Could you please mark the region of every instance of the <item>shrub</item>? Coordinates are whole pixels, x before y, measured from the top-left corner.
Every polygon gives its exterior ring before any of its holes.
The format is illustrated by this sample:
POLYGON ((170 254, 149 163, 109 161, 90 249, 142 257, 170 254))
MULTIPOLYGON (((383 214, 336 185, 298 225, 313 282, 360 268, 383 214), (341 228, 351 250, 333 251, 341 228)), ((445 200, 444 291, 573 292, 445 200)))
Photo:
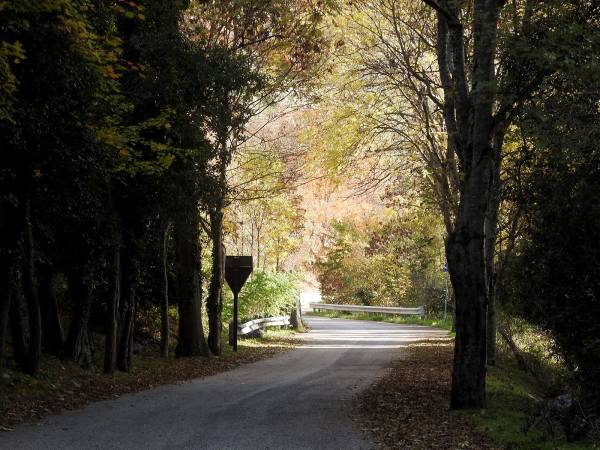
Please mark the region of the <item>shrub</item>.
POLYGON ((443 249, 443 226, 436 215, 424 208, 418 208, 387 217, 385 222, 374 224, 369 230, 361 230, 351 222, 335 221, 331 223, 328 239, 323 257, 316 262, 315 266, 323 297, 326 302, 342 304, 356 304, 368 306, 424 306, 428 312, 438 312, 443 310, 444 284, 445 273, 441 272, 443 249))
MULTIPOLYGON (((300 292, 299 285, 299 277, 296 273, 276 272, 265 270, 255 270, 242 289, 239 298, 239 320, 244 321, 256 318, 283 315, 288 315, 298 300, 300 292)), ((227 323, 233 318, 233 297, 230 290, 226 290, 223 314, 223 320, 227 323)))

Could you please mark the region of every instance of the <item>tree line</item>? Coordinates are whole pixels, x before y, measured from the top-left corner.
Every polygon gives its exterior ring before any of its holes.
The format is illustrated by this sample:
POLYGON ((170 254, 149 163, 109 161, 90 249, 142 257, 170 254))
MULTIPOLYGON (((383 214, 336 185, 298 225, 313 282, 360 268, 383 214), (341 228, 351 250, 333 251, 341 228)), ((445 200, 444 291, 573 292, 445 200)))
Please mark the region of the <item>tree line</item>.
MULTIPOLYGON (((592 411, 597 408, 598 308, 597 124, 600 95, 600 7, 592 0, 421 0, 314 1, 136 1, 52 0, 44 2, 6 2, 1 6, 0 89, 0 131, 3 148, 0 172, 0 276, 0 361, 6 361, 9 340, 13 358, 26 372, 36 373, 42 351, 90 365, 97 334, 104 338, 104 371, 130 370, 136 319, 154 307, 160 311, 162 356, 169 354, 169 304, 178 306, 177 356, 220 354, 223 298, 224 212, 233 197, 257 202, 257 207, 237 211, 241 229, 231 239, 250 234, 254 253, 265 260, 263 231, 284 215, 297 222, 289 206, 259 201, 271 189, 259 181, 280 161, 248 159, 256 174, 256 180, 237 179, 248 195, 234 191, 229 171, 236 152, 251 137, 247 126, 256 115, 294 95, 319 99, 315 138, 310 142, 327 177, 339 167, 364 175, 359 189, 388 185, 392 206, 401 211, 407 198, 417 195, 429 214, 436 210, 445 236, 444 248, 454 297, 456 338, 451 404, 452 408, 484 408, 486 367, 495 363, 497 334, 511 344, 510 318, 521 318, 551 336, 553 349, 570 370, 575 386, 592 411), (209 242, 210 268, 201 271, 200 237, 209 242), (203 330, 201 280, 206 281, 207 330, 203 330)), ((433 279, 434 253, 426 236, 403 249, 407 217, 400 216, 370 233, 367 258, 372 270, 354 266, 368 297, 382 267, 403 260, 417 268, 410 273, 400 270, 389 280, 389 297, 404 295, 405 280, 417 273, 433 279), (430 263, 426 269, 417 267, 422 252, 430 263)), ((285 226, 272 235, 276 263, 296 245, 298 226, 285 226)), ((352 252, 343 240, 352 233, 340 222, 335 230, 340 252, 331 256, 326 274, 339 283, 338 256, 352 252)), ((435 223, 424 218, 419 229, 435 223)))
MULTIPOLYGON (((600 9, 595 1, 474 1, 426 0, 419 2, 396 0, 370 0, 345 6, 331 34, 336 49, 327 82, 332 94, 324 93, 324 111, 315 132, 315 144, 325 156, 323 162, 362 174, 356 191, 383 190, 384 202, 407 216, 415 203, 441 217, 446 237, 442 250, 447 260, 455 306, 456 337, 451 404, 452 408, 480 408, 486 406, 486 368, 496 363, 496 342, 508 343, 509 348, 518 349, 512 335, 513 324, 524 321, 549 341, 548 351, 570 374, 567 388, 588 411, 597 411, 598 341, 598 260, 596 195, 598 108, 598 62, 600 9)), ((345 244, 341 224, 333 224, 334 240, 320 270, 333 298, 348 287, 352 302, 362 301, 361 272, 352 280, 336 275, 336 271, 350 272, 354 250, 345 244)), ((404 271, 412 269, 401 251, 393 251, 391 262, 404 271)), ((421 231, 413 226, 408 235, 398 235, 399 242, 408 245, 421 231)), ((369 245, 359 252, 361 260, 370 261, 372 249, 369 245)))
POLYGON ((42 353, 56 355, 89 367, 97 354, 98 336, 103 339, 103 368, 106 373, 131 370, 136 322, 152 310, 160 310, 161 356, 168 356, 170 337, 169 305, 177 305, 176 355, 181 356, 221 354, 224 266, 223 215, 232 195, 227 176, 232 159, 246 138, 247 122, 264 108, 273 105, 300 86, 318 60, 323 40, 319 26, 331 2, 268 2, 140 1, 53 0, 45 2, 4 2, 0 8, 0 130, 2 146, 0 177, 0 273, 0 365, 10 357, 27 373, 36 374, 42 353), (201 268, 201 235, 212 251, 208 273, 201 268), (202 280, 207 278, 206 306, 208 330, 203 330, 202 280))

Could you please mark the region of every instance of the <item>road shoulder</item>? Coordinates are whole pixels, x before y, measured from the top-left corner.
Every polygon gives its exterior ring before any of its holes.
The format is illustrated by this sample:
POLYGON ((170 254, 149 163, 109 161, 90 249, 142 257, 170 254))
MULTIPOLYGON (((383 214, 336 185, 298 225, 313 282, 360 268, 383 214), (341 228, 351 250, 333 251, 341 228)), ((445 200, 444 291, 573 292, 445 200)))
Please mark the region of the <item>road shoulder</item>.
POLYGON ((105 375, 94 369, 85 370, 74 364, 55 358, 44 358, 39 374, 35 377, 28 376, 17 370, 5 369, 0 370, 0 431, 12 431, 14 426, 23 423, 35 422, 49 415, 82 408, 92 402, 114 399, 126 394, 144 391, 163 385, 173 384, 213 375, 231 370, 237 367, 272 357, 300 345, 298 334, 290 330, 268 331, 265 339, 241 341, 238 352, 234 353, 227 349, 222 357, 161 358, 154 354, 137 355, 135 365, 131 372, 127 373, 118 372, 111 376, 105 375))
POLYGON ((357 422, 362 430, 370 434, 384 449, 491 449, 496 448, 489 438, 482 435, 463 416, 448 411, 448 400, 450 395, 451 367, 453 345, 452 338, 410 344, 405 350, 404 357, 396 361, 386 374, 372 386, 356 398, 354 406, 357 422))

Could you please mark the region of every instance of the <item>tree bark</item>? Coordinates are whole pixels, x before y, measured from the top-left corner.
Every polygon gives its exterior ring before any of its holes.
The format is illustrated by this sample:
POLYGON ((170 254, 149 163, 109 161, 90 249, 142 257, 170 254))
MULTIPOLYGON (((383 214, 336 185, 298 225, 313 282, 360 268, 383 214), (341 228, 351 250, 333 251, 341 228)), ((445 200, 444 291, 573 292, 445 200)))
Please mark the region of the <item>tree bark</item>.
POLYGON ((112 276, 110 290, 110 296, 108 302, 104 357, 104 363, 103 370, 105 374, 114 374, 116 363, 118 324, 117 319, 118 315, 120 295, 121 275, 121 250, 118 242, 112 250, 112 276))
POLYGON ((55 284, 55 274, 51 267, 41 264, 38 270, 39 278, 39 292, 42 317, 43 348, 45 352, 53 355, 58 356, 62 353, 64 342, 64 331, 61 322, 55 284))
POLYGON ((223 213, 222 209, 216 209, 210 211, 210 228, 212 244, 212 255, 211 278, 207 303, 208 322, 209 326, 208 345, 211 352, 216 355, 220 355, 222 351, 222 344, 221 340, 222 326, 221 317, 223 305, 222 304, 222 291, 224 280, 224 250, 222 237, 223 235, 223 213))
POLYGON ((483 222, 486 204, 485 193, 480 190, 488 188, 479 181, 474 180, 473 184, 464 191, 459 210, 457 227, 449 236, 446 244, 448 265, 456 300, 456 333, 451 398, 451 408, 456 409, 485 407, 486 344, 486 320, 487 290, 484 270, 485 262, 483 251, 483 222), (467 211, 460 211, 463 207, 467 211))
POLYGON ((176 290, 178 298, 179 323, 178 342, 176 353, 178 357, 199 355, 206 356, 210 354, 204 335, 201 317, 201 266, 199 242, 199 219, 196 212, 193 208, 191 214, 179 216, 175 223, 175 234, 176 290))
POLYGON ((35 250, 30 205, 28 201, 26 205, 25 220, 23 274, 22 280, 23 284, 23 290, 27 305, 29 324, 29 344, 26 356, 24 368, 27 374, 33 375, 38 371, 41 354, 42 344, 42 329, 40 303, 38 293, 35 275, 35 250))
POLYGON ((140 274, 137 248, 130 238, 121 250, 121 287, 120 291, 121 295, 119 304, 120 308, 120 322, 117 353, 117 367, 120 371, 127 372, 131 369, 131 365, 133 352, 133 341, 136 309, 137 305, 137 290, 140 274))
MULTIPOLYGON (((2 293, 2 297, 0 307, 0 368, 4 366, 6 357, 5 353, 6 349, 6 341, 8 330, 8 326, 9 312, 12 294, 12 293, 9 287, 7 290, 2 293)), ((2 281, 2 285, 7 286, 3 279, 2 281)))
POLYGON ((87 275, 82 267, 78 267, 68 271, 67 278, 72 301, 74 305, 72 318, 64 348, 64 356, 71 359, 79 364, 83 367, 89 367, 92 362, 92 358, 88 326, 91 309, 92 297, 92 292, 90 284, 87 279, 87 275))
POLYGON ((169 317, 168 313, 169 309, 169 294, 168 271, 168 252, 169 232, 171 227, 170 222, 167 221, 163 226, 162 233, 161 258, 161 332, 160 353, 161 357, 166 358, 169 356, 169 342, 170 338, 169 317))
POLYGON ((491 215, 495 215, 490 206, 486 215, 485 224, 485 246, 484 250, 485 256, 486 279, 488 295, 486 337, 486 364, 494 367, 496 358, 496 314, 495 291, 494 256, 496 237, 496 224, 491 215))
POLYGON ((486 334, 487 332, 486 341, 487 342, 486 349, 486 363, 490 366, 494 366, 496 362, 496 347, 497 325, 496 297, 494 291, 494 287, 490 285, 488 292, 488 300, 487 317, 486 334))

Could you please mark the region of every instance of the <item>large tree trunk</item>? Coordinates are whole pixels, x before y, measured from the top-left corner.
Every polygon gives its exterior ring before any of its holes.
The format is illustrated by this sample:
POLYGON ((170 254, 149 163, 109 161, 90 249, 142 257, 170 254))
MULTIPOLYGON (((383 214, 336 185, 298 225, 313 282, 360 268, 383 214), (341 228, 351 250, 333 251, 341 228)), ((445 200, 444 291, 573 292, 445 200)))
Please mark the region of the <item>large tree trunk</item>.
POLYGON ((161 231, 162 235, 162 242, 160 255, 161 261, 161 332, 160 353, 161 357, 166 358, 169 356, 169 342, 170 338, 169 317, 168 313, 169 309, 169 296, 168 273, 168 246, 169 238, 170 222, 165 222, 161 231))
POLYGON ((486 205, 485 191, 487 186, 486 180, 472 179, 469 187, 464 190, 459 210, 457 226, 448 238, 446 247, 449 270, 456 298, 456 334, 451 397, 451 407, 455 409, 468 408, 485 408, 486 342, 486 324, 487 286, 484 269, 485 265, 484 250, 483 222, 486 205))
POLYGON ((111 374, 115 371, 117 346, 118 324, 117 320, 119 307, 121 278, 121 252, 120 245, 117 243, 112 250, 113 252, 112 258, 110 296, 108 300, 105 344, 103 372, 107 374, 111 374))
POLYGON ((13 249, 17 240, 15 236, 11 236, 6 221, 7 211, 3 209, 1 212, 3 221, 0 230, 0 367, 3 367, 6 359, 6 344, 9 331, 11 304, 13 301, 14 292, 16 269, 15 259, 16 253, 13 249))
POLYGON ((45 265, 41 265, 38 270, 39 280, 39 293, 42 316, 43 350, 48 353, 57 356, 62 353, 64 341, 64 333, 61 322, 56 292, 55 279, 55 274, 51 267, 45 265))
MULTIPOLYGON (((2 304, 2 341, 6 340, 8 331, 3 323, 9 323, 13 352, 12 357, 21 367, 25 364, 26 350, 25 335, 23 326, 22 301, 21 291, 18 289, 22 276, 20 269, 22 265, 22 239, 24 232, 23 210, 19 201, 16 205, 11 202, 2 202, 1 209, 2 220, 0 224, 0 253, 2 285, 0 284, 2 304)), ((12 182, 10 186, 2 185, 2 191, 6 198, 19 196, 13 192, 12 182)), ((6 349, 1 349, 3 356, 6 349)))
POLYGON ((501 0, 475 0, 472 25, 473 58, 470 78, 465 63, 466 46, 464 38, 463 16, 454 2, 426 2, 437 9, 438 23, 437 52, 440 77, 444 93, 444 118, 448 135, 448 146, 457 156, 460 162, 460 198, 455 227, 448 237, 446 244, 447 259, 456 302, 456 335, 451 397, 451 409, 485 408, 486 345, 487 337, 488 286, 486 263, 486 214, 489 210, 490 190, 494 157, 493 138, 495 134, 493 108, 495 100, 495 73, 494 64, 498 18, 502 4, 501 0))
POLYGON ((222 350, 221 345, 221 341, 222 323, 221 319, 222 309, 222 291, 224 280, 224 250, 222 237, 223 217, 223 213, 222 209, 216 209, 210 211, 210 229, 212 244, 212 256, 211 279, 207 304, 207 308, 209 328, 208 344, 212 353, 216 355, 220 355, 222 350))
POLYGON ((199 243, 199 222, 196 210, 192 210, 188 215, 180 215, 175 223, 175 236, 176 290, 178 298, 179 322, 178 343, 176 353, 178 357, 199 355, 206 356, 210 354, 204 335, 201 317, 201 267, 199 243))
POLYGON ((120 316, 120 324, 118 340, 117 361, 117 366, 120 371, 126 372, 130 371, 133 352, 133 341, 136 309, 137 303, 137 289, 140 275, 139 262, 136 245, 129 240, 128 245, 124 246, 121 253, 122 275, 121 281, 120 316))
POLYGON ((20 306, 21 298, 17 288, 20 277, 19 269, 22 263, 19 258, 23 255, 20 246, 22 240, 24 228, 23 211, 24 186, 22 184, 23 180, 22 176, 13 177, 21 172, 19 162, 14 158, 22 152, 2 148, 1 157, 2 173, 0 177, 0 366, 4 363, 6 356, 6 345, 10 328, 13 351, 13 357, 19 364, 23 362, 26 350, 22 324, 20 306))
POLYGON ((29 324, 29 346, 26 356, 24 368, 27 373, 34 374, 38 371, 42 345, 42 330, 40 304, 35 276, 35 251, 30 206, 28 201, 26 207, 25 220, 23 274, 22 280, 23 284, 23 290, 27 305, 29 324))
POLYGON ((496 297, 494 291, 493 280, 492 280, 488 290, 488 300, 487 317, 486 334, 487 332, 486 341, 487 342, 486 349, 486 361, 489 366, 494 366, 496 362, 496 348, 497 326, 496 297))
POLYGON ((89 367, 92 362, 92 356, 88 326, 91 309, 92 299, 92 291, 88 278, 89 275, 84 273, 85 269, 78 267, 67 271, 67 278, 72 301, 74 305, 69 329, 66 341, 64 347, 64 356, 71 359, 79 364, 83 367, 89 367))

